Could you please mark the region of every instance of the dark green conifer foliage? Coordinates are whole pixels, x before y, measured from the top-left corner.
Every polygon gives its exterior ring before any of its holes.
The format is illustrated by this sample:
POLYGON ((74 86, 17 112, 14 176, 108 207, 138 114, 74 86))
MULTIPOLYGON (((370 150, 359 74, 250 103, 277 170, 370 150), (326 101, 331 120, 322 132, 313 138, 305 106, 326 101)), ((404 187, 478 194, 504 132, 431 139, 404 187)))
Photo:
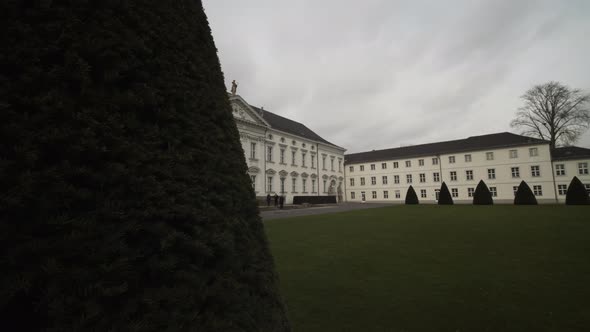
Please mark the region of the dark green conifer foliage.
POLYGON ((438 204, 441 205, 453 205, 454 203, 450 192, 445 182, 443 182, 440 190, 438 204))
POLYGON ((566 205, 590 205, 590 200, 588 194, 584 186, 580 180, 575 176, 570 183, 567 189, 566 198, 566 205))
POLYGON ((3 45, 0 57, 0 210, 0 318, 3 331, 286 331, 290 330, 278 291, 277 278, 246 170, 244 156, 233 119, 213 39, 200 1, 2 1, 0 5, 3 45))
POLYGON ((419 204, 419 201, 416 193, 413 187, 412 188, 411 184, 407 191, 405 200, 405 204, 410 205, 414 205, 419 204))
POLYGON ((515 195, 514 204, 517 205, 538 205, 537 200, 534 194, 526 182, 523 180, 520 184, 515 195))
POLYGON ((483 180, 481 180, 478 184, 474 193, 473 200, 473 204, 476 205, 493 205, 493 199, 489 190, 487 186, 483 180))

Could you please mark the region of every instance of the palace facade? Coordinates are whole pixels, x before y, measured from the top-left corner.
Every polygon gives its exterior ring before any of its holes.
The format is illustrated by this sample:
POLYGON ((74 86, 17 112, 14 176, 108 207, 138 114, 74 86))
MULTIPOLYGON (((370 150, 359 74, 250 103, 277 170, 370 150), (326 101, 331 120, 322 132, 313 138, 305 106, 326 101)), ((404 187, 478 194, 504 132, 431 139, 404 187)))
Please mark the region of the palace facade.
POLYGON ((339 202, 344 200, 344 154, 346 150, 324 139, 303 124, 249 104, 232 89, 232 93, 229 97, 240 138, 253 188, 258 198, 263 198, 269 193, 272 197, 276 194, 285 196, 287 204, 291 204, 294 196, 321 196, 330 195, 337 196, 339 202))
POLYGON ((346 200, 355 202, 368 201, 393 202, 404 202, 409 185, 413 186, 421 202, 434 203, 438 200, 439 190, 443 181, 447 184, 455 203, 470 203, 479 180, 484 180, 497 203, 512 203, 517 188, 523 179, 529 185, 540 203, 564 202, 567 188, 573 176, 578 176, 590 192, 590 176, 587 171, 590 160, 590 149, 575 147, 558 148, 551 153, 548 141, 528 137, 506 132, 487 135, 475 136, 464 139, 365 152, 345 155, 345 184, 346 200))

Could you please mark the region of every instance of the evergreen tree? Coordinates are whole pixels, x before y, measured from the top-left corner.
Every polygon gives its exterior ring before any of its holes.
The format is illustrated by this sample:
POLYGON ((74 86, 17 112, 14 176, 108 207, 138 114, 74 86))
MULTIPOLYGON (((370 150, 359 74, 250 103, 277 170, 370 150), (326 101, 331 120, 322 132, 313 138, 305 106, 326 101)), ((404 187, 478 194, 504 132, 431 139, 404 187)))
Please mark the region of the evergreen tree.
POLYGON ((439 193, 439 197, 438 204, 441 205, 453 205, 454 203, 450 192, 445 182, 443 182, 439 193))
POLYGON ((50 330, 55 331, 289 331, 285 308, 278 294, 277 277, 246 170, 246 164, 232 115, 213 39, 200 1, 2 1, 0 6, 4 48, 0 52, 0 186, 4 194, 0 196, 0 317, 4 331, 50 330))
POLYGON ((523 180, 520 184, 515 195, 514 202, 515 205, 538 205, 537 200, 534 194, 526 182, 523 180))
POLYGON ((419 201, 416 193, 413 187, 412 188, 411 184, 407 191, 405 200, 405 204, 408 205, 414 205, 419 204, 419 201))
POLYGON ((474 193, 473 200, 473 204, 476 205, 492 205, 493 203, 493 199, 489 190, 487 186, 483 180, 481 180, 478 184, 474 193))
POLYGON ((590 205, 590 200, 588 194, 583 184, 575 175, 567 189, 566 200, 566 205, 590 205))

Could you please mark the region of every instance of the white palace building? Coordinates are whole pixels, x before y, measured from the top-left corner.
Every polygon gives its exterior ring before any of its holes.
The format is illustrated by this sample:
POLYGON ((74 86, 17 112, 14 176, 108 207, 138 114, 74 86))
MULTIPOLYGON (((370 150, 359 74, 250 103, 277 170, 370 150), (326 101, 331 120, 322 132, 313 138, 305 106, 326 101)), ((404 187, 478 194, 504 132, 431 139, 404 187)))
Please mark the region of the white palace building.
POLYGON ((549 142, 507 132, 470 137, 463 139, 344 155, 345 149, 326 140, 302 124, 249 104, 235 92, 235 85, 229 97, 253 187, 258 198, 276 194, 285 196, 287 204, 292 204, 294 196, 337 195, 337 201, 403 203, 409 186, 413 186, 421 203, 436 203, 440 186, 445 181, 456 203, 471 203, 474 191, 479 181, 483 179, 497 203, 512 203, 516 189, 522 180, 527 182, 540 203, 564 202, 566 190, 573 176, 577 176, 590 192, 590 149, 575 147, 556 148, 551 155, 549 142))

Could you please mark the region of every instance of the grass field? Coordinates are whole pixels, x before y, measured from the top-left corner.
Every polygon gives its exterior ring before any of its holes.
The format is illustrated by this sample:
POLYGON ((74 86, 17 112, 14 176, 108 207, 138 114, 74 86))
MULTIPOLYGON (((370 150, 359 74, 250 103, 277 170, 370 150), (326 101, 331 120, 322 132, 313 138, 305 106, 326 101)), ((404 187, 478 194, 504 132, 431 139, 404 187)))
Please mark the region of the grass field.
POLYGON ((334 214, 265 221, 265 225, 279 272, 282 290, 295 331, 536 331, 590 331, 590 208, 565 206, 424 206, 397 206, 334 214))

